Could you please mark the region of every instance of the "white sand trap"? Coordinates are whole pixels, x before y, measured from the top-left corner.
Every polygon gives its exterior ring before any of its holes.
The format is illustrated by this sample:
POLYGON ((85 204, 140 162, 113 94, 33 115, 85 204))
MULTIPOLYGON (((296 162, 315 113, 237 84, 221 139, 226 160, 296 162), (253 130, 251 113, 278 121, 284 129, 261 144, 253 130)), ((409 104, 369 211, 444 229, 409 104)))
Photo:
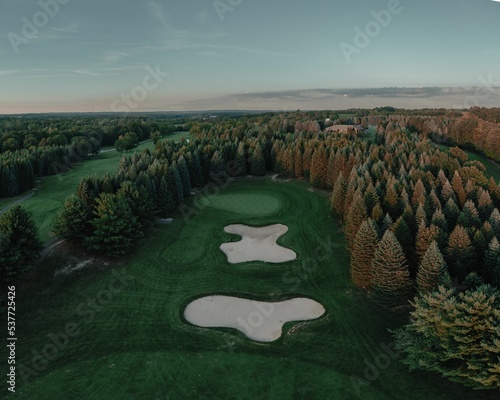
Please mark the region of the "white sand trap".
POLYGON ((232 328, 238 330, 252 340, 260 342, 271 342, 280 338, 282 334, 282 328, 285 323, 295 321, 306 321, 320 318, 325 312, 324 307, 316 301, 306 298, 296 298, 280 302, 260 302, 236 297, 222 296, 208 296, 193 301, 185 308, 184 317, 188 322, 196 326, 208 328, 232 328))
POLYGON ((276 242, 280 236, 284 235, 288 230, 287 226, 279 224, 256 228, 243 225, 230 225, 225 227, 225 232, 238 235, 242 237, 242 241, 221 244, 220 248, 227 256, 228 262, 233 264, 254 261, 260 261, 272 263, 280 263, 295 260, 297 256, 295 252, 279 245, 276 242))

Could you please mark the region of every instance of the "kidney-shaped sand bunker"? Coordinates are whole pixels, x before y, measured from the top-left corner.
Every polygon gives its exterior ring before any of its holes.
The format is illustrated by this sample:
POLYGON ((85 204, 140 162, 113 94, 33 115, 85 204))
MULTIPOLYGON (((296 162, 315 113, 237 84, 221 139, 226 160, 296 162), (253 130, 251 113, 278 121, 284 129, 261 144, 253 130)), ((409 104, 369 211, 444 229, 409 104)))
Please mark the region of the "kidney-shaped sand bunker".
POLYGON ((225 227, 225 232, 238 235, 242 237, 241 241, 221 244, 220 248, 227 256, 228 262, 233 264, 254 261, 260 261, 272 263, 281 263, 294 260, 298 257, 294 251, 281 246, 276 243, 278 239, 288 231, 288 227, 282 224, 278 224, 262 227, 252 227, 238 224, 236 225, 230 225, 225 227))
POLYGON ((325 312, 324 307, 316 301, 306 298, 295 298, 280 302, 263 302, 235 297, 214 295, 200 298, 188 304, 184 312, 184 318, 190 323, 196 326, 208 328, 232 328, 238 330, 252 340, 260 342, 271 342, 280 338, 282 334, 282 328, 285 323, 312 320, 321 317, 325 312))

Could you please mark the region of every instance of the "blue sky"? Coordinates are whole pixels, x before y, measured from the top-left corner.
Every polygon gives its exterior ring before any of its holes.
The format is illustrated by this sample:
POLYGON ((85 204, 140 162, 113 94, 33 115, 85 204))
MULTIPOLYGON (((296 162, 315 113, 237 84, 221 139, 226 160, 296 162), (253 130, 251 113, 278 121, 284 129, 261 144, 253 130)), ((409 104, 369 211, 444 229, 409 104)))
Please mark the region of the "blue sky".
MULTIPOLYGON (((399 0, 351 0, 347 1, 317 0, 157 0, 153 1, 127 0, 1 0, 0 5, 0 113, 62 111, 113 111, 112 104, 125 105, 122 95, 148 93, 127 107, 132 111, 187 109, 201 99, 219 99, 227 95, 273 91, 332 88, 351 88, 445 86, 475 86, 480 77, 492 76, 495 82, 500 82, 500 3, 489 0, 400 0, 397 14, 391 14, 391 21, 371 38, 367 46, 356 51, 348 62, 341 48, 342 43, 354 46, 355 28, 363 30, 375 21, 371 12, 391 9, 389 4, 399 0), (142 89, 148 66, 164 73, 157 85, 148 84, 148 90, 142 89), (33 36, 23 36, 23 26, 35 21, 39 26, 33 36), (40 3, 52 4, 50 17, 40 3)), ((238 108, 233 104, 214 101, 202 107, 238 108)))

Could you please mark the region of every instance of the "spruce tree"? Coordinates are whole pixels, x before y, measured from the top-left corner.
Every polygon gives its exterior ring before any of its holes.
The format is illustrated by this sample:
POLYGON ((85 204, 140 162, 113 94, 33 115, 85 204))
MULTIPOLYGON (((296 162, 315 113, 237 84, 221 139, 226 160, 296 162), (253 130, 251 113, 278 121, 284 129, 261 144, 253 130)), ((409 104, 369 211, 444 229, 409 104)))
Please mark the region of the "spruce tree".
POLYGON ((486 277, 491 284, 499 288, 500 288, 500 244, 496 236, 491 242, 488 247, 485 253, 484 262, 486 273, 485 272, 486 277))
POLYGON ((101 252, 113 257, 118 257, 123 255, 130 251, 143 237, 142 227, 138 219, 133 213, 129 204, 124 197, 106 193, 102 193, 96 200, 96 216, 92 222, 94 229, 93 234, 85 239, 84 243, 90 249, 101 252))
POLYGON ((14 206, 0 216, 0 281, 8 283, 20 276, 31 268, 31 264, 37 259, 42 249, 42 244, 39 238, 38 231, 33 215, 20 206, 14 206))
POLYGON ((441 277, 447 272, 444 258, 438 246, 436 241, 432 241, 423 258, 418 270, 416 280, 419 292, 430 292, 437 288, 441 277))
POLYGON ((311 165, 310 178, 310 183, 315 186, 324 187, 326 182, 327 168, 328 163, 326 150, 324 146, 320 145, 314 152, 312 159, 311 165))
POLYGON ((370 291, 372 278, 371 269, 371 263, 378 244, 378 234, 375 225, 371 219, 363 221, 363 222, 355 238, 351 254, 351 275, 353 283, 357 286, 370 291))
POLYGON ((341 172, 335 184, 332 192, 331 201, 331 208, 332 214, 338 218, 342 221, 344 218, 344 203, 347 187, 347 183, 344 178, 342 172, 341 172))
POLYGON ((451 234, 449 238, 446 254, 446 259, 452 276, 462 279, 469 273, 474 263, 474 250, 472 246, 472 243, 465 228, 459 225, 457 225, 451 234))
POLYGON ((82 239, 92 233, 92 227, 90 223, 92 219, 92 211, 84 201, 79 197, 75 195, 71 195, 66 200, 61 210, 55 220, 53 226, 53 231, 58 237, 74 239, 82 239))
POLYGON ((260 142, 257 142, 257 144, 252 154, 251 161, 250 171, 253 176, 264 176, 266 173, 266 167, 265 160, 262 148, 260 142))
POLYGON ((372 263, 372 276, 373 300, 377 303, 385 307, 390 308, 404 305, 411 295, 413 285, 410 278, 410 274, 405 256, 401 246, 392 232, 388 229, 376 249, 372 263))
POLYGON ((352 205, 350 209, 346 221, 345 230, 345 234, 348 250, 352 248, 356 235, 363 221, 367 219, 367 215, 366 210, 363 199, 358 192, 355 197, 352 205))

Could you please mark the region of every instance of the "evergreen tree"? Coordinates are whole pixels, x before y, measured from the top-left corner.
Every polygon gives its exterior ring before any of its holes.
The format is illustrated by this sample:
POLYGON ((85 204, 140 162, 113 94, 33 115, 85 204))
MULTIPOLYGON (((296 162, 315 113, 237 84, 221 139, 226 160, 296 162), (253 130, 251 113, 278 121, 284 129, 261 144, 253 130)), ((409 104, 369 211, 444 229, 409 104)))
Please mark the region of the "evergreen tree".
POLYGON ((405 256, 401 246, 392 232, 387 229, 375 252, 372 262, 372 276, 373 300, 382 306, 390 308, 402 305, 409 299, 412 291, 412 284, 405 256))
POLYGON ((186 162, 183 156, 181 156, 178 160, 177 166, 178 166, 179 177, 180 177, 183 189, 183 194, 184 198, 189 196, 191 193, 191 183, 190 179, 189 172, 186 162))
POLYGON ((38 257, 42 248, 42 244, 39 238, 37 228, 32 214, 20 206, 14 206, 0 216, 0 281, 7 283, 16 279, 30 269, 31 265, 38 257))
POLYGON ((492 239, 485 253, 484 262, 486 273, 486 277, 491 284, 499 288, 500 288, 500 243, 496 237, 492 239))
POLYGON ((436 241, 432 241, 432 242, 427 250, 419 267, 416 279, 419 292, 430 292, 436 289, 442 276, 447 272, 444 258, 438 246, 436 241))
POLYGON ((351 256, 351 276, 354 284, 359 287, 368 290, 371 288, 371 282, 372 278, 371 271, 371 263, 378 244, 378 234, 375 225, 371 219, 363 221, 354 241, 351 256))
POLYGON ((460 206, 464 206, 466 199, 466 193, 463 186, 463 182, 461 177, 459 173, 455 169, 454 175, 452 179, 451 185, 458 200, 460 206))
POLYGON ((252 154, 251 161, 250 171, 253 176, 264 176, 266 173, 266 165, 264 156, 262 148, 260 144, 260 142, 258 142, 252 154))
POLYGON ((82 239, 88 236, 92 231, 92 227, 90 223, 92 219, 92 211, 84 201, 79 197, 75 195, 71 195, 66 199, 61 211, 56 218, 53 227, 53 232, 59 237, 66 237, 72 239, 82 239))
POLYGON ((398 241, 401 245, 403 249, 405 256, 409 263, 410 271, 412 277, 414 278, 416 274, 417 266, 414 255, 415 253, 415 246, 413 237, 409 228, 406 222, 403 217, 399 217, 398 219, 391 228, 391 230, 394 234, 398 241))
POLYGON ((395 332, 397 348, 406 353, 405 363, 413 370, 418 369, 438 373, 451 380, 479 389, 489 388, 497 390, 500 386, 500 319, 500 291, 486 285, 462 293, 456 297, 454 289, 439 287, 437 291, 427 293, 416 299, 414 304, 415 310, 411 314, 411 323, 395 332))
POLYGON ((328 161, 325 147, 321 144, 314 152, 311 164, 310 181, 312 185, 320 187, 325 187, 328 161))
POLYGON ((342 172, 341 172, 335 184, 332 192, 331 201, 331 210, 334 216, 336 216, 342 222, 344 218, 344 202, 347 189, 347 183, 344 178, 342 172))
POLYGON ((484 190, 481 194, 478 201, 478 211, 481 221, 486 221, 489 217, 493 211, 494 207, 491 197, 488 191, 484 190))
POLYGON ((96 216, 92 222, 94 229, 93 234, 85 239, 84 243, 89 248, 106 254, 113 257, 118 257, 123 255, 130 251, 143 236, 142 227, 138 219, 133 213, 129 204, 124 197, 111 194, 103 193, 96 200, 97 205, 95 213, 96 216))
POLYGON ((355 197, 354 201, 350 209, 346 220, 345 233, 346 240, 348 249, 352 249, 353 243, 359 229, 363 221, 367 219, 366 209, 364 205, 364 201, 358 193, 355 197))
POLYGON ((443 210, 443 212, 446 218, 446 220, 450 229, 454 227, 456 225, 458 218, 460 214, 460 211, 458 207, 452 198, 450 198, 446 204, 443 210))
POLYGON ((239 143, 236 154, 236 162, 238 166, 239 172, 238 176, 246 176, 248 171, 247 164, 247 154, 245 144, 243 141, 239 143))
POLYGON ((164 175, 161 179, 157 199, 157 208, 160 212, 164 218, 167 214, 175 209, 175 201, 173 197, 172 193, 169 189, 167 180, 164 175))
POLYGON ((463 279, 469 273, 474 261, 474 250, 466 229, 459 225, 457 225, 449 237, 448 247, 446 253, 447 259, 447 263, 453 276, 463 279))

